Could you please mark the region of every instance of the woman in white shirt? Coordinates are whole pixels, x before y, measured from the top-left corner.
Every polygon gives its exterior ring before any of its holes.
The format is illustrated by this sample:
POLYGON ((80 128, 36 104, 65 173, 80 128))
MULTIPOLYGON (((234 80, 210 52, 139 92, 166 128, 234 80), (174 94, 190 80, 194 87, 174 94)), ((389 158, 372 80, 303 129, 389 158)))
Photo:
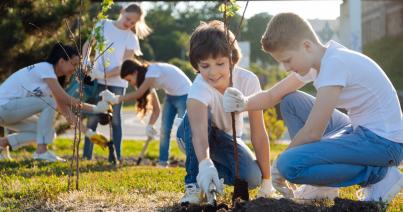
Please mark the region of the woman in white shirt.
MULTIPOLYGON (((129 4, 126 8, 122 9, 120 16, 117 20, 102 20, 96 24, 104 39, 104 43, 105 47, 111 47, 104 52, 96 51, 95 58, 99 58, 94 63, 94 67, 90 74, 91 78, 98 80, 98 90, 100 92, 106 89, 117 95, 124 95, 128 83, 120 77, 120 69, 122 62, 126 59, 131 58, 135 55, 141 55, 141 52, 138 38, 145 38, 151 31, 145 22, 144 18, 144 14, 141 8, 135 4, 129 4), (135 33, 131 30, 134 28, 135 33)), ((117 159, 121 161, 121 147, 122 137, 121 114, 121 110, 122 104, 117 104, 113 106, 112 133, 113 142, 116 150, 117 159)), ((93 144, 86 138, 84 146, 84 159, 92 159, 93 144)), ((94 131, 96 130, 99 120, 98 116, 91 115, 88 119, 87 126, 94 131)), ((90 51, 90 42, 86 42, 83 47, 83 53, 85 59, 90 51)), ((109 161, 112 161, 112 157, 113 153, 109 152, 109 161)))
MULTIPOLYGON (((52 143, 55 136, 53 121, 56 110, 60 111, 70 124, 75 124, 76 116, 71 109, 79 107, 80 101, 68 95, 64 90, 60 83, 71 76, 79 63, 79 59, 78 52, 72 47, 57 43, 53 47, 47 60, 21 69, 10 76, 0 87, 0 125, 16 132, 0 139, 0 150, 10 148, 14 150, 31 142, 36 141, 37 145, 37 149, 33 156, 34 159, 44 160, 52 162, 65 160, 47 150, 47 145, 52 143)), ((82 109, 91 112, 104 112, 108 109, 108 105, 105 101, 96 105, 82 104, 82 109)), ((4 159, 4 156, 0 155, 0 159, 4 159)))
POLYGON ((153 126, 158 118, 160 105, 159 104, 158 97, 154 89, 163 89, 166 95, 165 94, 164 106, 162 115, 161 128, 160 144, 159 167, 168 167, 170 136, 175 116, 181 117, 185 114, 187 96, 191 83, 191 82, 184 72, 177 67, 166 63, 148 63, 147 61, 141 62, 137 60, 127 60, 122 64, 121 77, 129 82, 134 87, 138 89, 134 92, 123 96, 110 95, 111 93, 104 92, 102 96, 106 101, 109 100, 114 104, 115 104, 132 99, 137 99, 137 108, 140 115, 142 115, 146 113, 148 106, 148 95, 150 94, 153 111, 146 129, 146 136, 153 137, 158 133, 153 126))

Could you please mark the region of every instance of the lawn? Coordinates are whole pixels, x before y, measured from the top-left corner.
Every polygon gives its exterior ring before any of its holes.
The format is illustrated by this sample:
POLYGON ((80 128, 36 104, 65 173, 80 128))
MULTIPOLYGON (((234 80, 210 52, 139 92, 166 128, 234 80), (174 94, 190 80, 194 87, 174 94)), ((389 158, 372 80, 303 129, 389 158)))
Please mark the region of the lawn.
MULTIPOLYGON (((121 167, 117 168, 109 165, 106 161, 107 151, 97 147, 93 150, 98 161, 80 161, 80 172, 79 191, 68 191, 67 186, 70 163, 47 163, 30 160, 34 148, 28 147, 12 153, 12 157, 16 160, 9 162, 0 162, 0 211, 41 210, 55 210, 59 211, 72 210, 88 211, 103 210, 128 210, 151 211, 159 210, 168 211, 175 209, 184 189, 183 184, 183 178, 185 174, 184 168, 178 167, 172 167, 165 169, 149 165, 135 166, 135 159, 141 150, 143 142, 135 141, 125 141, 123 145, 123 156, 127 158, 121 167)), ((68 139, 57 139, 52 148, 58 155, 70 157, 72 142, 68 139)), ((150 145, 146 157, 153 163, 158 155, 158 141, 153 141, 150 145)), ((388 211, 403 211, 403 198, 401 194, 390 204, 388 211)), ((175 142, 172 142, 171 150, 172 160, 184 161, 184 156, 179 150, 175 142)), ((341 189, 341 198, 355 199, 355 191, 358 187, 350 187, 341 189)), ((218 197, 220 202, 230 203, 232 187, 226 187, 226 195, 218 197)), ((275 157, 284 149, 285 145, 275 144, 270 147, 275 157)), ((253 190, 250 194, 253 199, 257 191, 253 190)))

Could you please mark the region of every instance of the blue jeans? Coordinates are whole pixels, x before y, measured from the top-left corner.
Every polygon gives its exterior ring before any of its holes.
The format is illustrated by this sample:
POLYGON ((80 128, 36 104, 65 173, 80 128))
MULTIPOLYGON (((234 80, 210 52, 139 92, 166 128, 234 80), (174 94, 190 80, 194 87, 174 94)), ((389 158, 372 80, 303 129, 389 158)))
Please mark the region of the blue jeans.
MULTIPOLYGON (((121 115, 121 111, 122 103, 113 105, 112 131, 112 137, 118 160, 121 160, 121 150, 122 134, 121 115)), ((92 159, 93 145, 94 145, 86 136, 85 140, 83 157, 86 159, 92 159)), ((87 122, 87 128, 91 129, 95 132, 99 121, 98 115, 89 115, 87 122)), ((107 89, 113 93, 117 95, 124 95, 126 89, 122 87, 112 86, 108 86, 107 89)), ((98 86, 98 90, 97 97, 101 91, 105 90, 105 85, 99 84, 98 86)), ((111 161, 112 159, 113 153, 109 152, 108 160, 111 161)))
POLYGON ((186 109, 186 105, 187 95, 177 96, 172 96, 167 94, 165 97, 163 110, 162 114, 161 129, 160 137, 159 160, 160 165, 167 165, 168 163, 169 156, 170 140, 170 136, 173 124, 176 114, 181 118, 184 116, 186 109))
MULTIPOLYGON (((217 128, 213 127, 212 128, 210 115, 209 113, 208 124, 208 139, 210 152, 210 156, 218 172, 219 177, 224 179, 224 183, 228 185, 233 185, 235 180, 235 166, 232 136, 217 128)), ((241 139, 237 139, 239 166, 239 174, 241 179, 247 181, 249 188, 254 188, 260 185, 262 176, 261 171, 253 154, 241 139)), ((179 141, 184 144, 186 151, 186 161, 185 165, 186 169, 185 184, 196 183, 196 179, 198 172, 198 162, 193 145, 192 140, 191 128, 187 114, 186 114, 178 129, 177 136, 179 141)))
MULTIPOLYGON (((366 186, 378 182, 385 176, 389 166, 398 166, 403 158, 403 144, 394 142, 377 135, 364 127, 359 126, 354 129, 351 125, 348 117, 339 111, 335 111, 333 114, 322 139, 313 143, 303 145, 292 148, 282 153, 278 159, 277 163, 279 171, 287 180, 293 183, 335 187, 343 187, 358 184, 362 186, 366 186)), ((280 105, 280 109, 284 120, 289 130, 291 138, 303 127, 312 108, 315 98, 303 92, 295 92, 285 96, 280 105)))

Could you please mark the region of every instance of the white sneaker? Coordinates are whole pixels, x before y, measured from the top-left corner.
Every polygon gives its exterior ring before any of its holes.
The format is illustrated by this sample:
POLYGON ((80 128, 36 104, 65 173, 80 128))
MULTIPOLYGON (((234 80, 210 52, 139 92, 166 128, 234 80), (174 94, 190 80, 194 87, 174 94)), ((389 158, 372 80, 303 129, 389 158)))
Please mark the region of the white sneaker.
POLYGON ((169 167, 168 162, 158 162, 156 165, 157 168, 168 168, 169 167))
POLYGON ((38 160, 44 160, 50 162, 58 162, 56 161, 66 162, 66 160, 56 155, 50 151, 47 151, 41 154, 39 154, 35 152, 33 155, 33 159, 38 160))
POLYGON ((337 197, 338 197, 339 193, 339 189, 338 188, 330 187, 318 186, 306 185, 302 185, 294 191, 294 195, 296 199, 309 200, 313 200, 328 199, 332 200, 337 197))
MULTIPOLYGON (((380 181, 374 184, 368 186, 362 189, 364 194, 363 197, 359 198, 360 200, 365 201, 382 201, 388 203, 399 193, 402 188, 403 190, 403 176, 397 168, 398 167, 390 167, 387 172, 384 178, 380 181)), ((359 196, 358 192, 360 192, 360 189, 357 193, 357 196, 359 196)))
POLYGON ((201 191, 200 187, 199 189, 195 183, 191 183, 193 184, 187 184, 185 187, 185 193, 183 197, 181 198, 180 203, 182 204, 186 203, 195 204, 200 204, 202 199, 201 191))
POLYGON ((9 152, 9 148, 7 146, 6 148, 0 147, 0 161, 3 160, 12 160, 12 159, 9 152))

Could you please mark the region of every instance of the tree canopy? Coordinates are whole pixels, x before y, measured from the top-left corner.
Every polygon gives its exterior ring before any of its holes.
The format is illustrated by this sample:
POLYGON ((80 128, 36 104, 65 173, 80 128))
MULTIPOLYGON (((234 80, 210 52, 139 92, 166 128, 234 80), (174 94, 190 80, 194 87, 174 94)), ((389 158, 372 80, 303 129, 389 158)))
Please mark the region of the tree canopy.
MULTIPOLYGON (((25 66, 45 60, 52 45, 58 41, 71 45, 76 45, 79 49, 80 41, 84 43, 95 23, 96 15, 99 11, 99 3, 84 1, 82 6, 80 0, 16 0, 12 1, 1 1, 0 6, 0 13, 2 17, 0 21, 0 46, 2 50, 0 54, 0 81, 12 73, 25 66), (80 30, 77 23, 81 23, 80 30)), ((146 20, 147 24, 153 29, 153 33, 148 37, 140 42, 145 59, 155 61, 162 61, 167 62, 171 60, 183 65, 178 59, 187 62, 189 36, 200 22, 216 19, 222 20, 222 15, 218 10, 219 2, 207 1, 198 6, 187 2, 182 2, 186 7, 178 7, 178 2, 156 2, 152 8, 147 11, 146 20)), ((244 21, 238 36, 238 40, 251 42, 251 62, 261 61, 258 63, 265 65, 273 62, 260 48, 260 36, 263 32, 270 17, 267 13, 260 13, 244 21)), ((237 13, 230 21, 230 28, 236 35, 241 18, 237 13)), ((121 8, 120 4, 115 3, 113 7, 109 12, 109 18, 117 20, 121 8)), ((189 68, 188 64, 183 66, 189 68)))

